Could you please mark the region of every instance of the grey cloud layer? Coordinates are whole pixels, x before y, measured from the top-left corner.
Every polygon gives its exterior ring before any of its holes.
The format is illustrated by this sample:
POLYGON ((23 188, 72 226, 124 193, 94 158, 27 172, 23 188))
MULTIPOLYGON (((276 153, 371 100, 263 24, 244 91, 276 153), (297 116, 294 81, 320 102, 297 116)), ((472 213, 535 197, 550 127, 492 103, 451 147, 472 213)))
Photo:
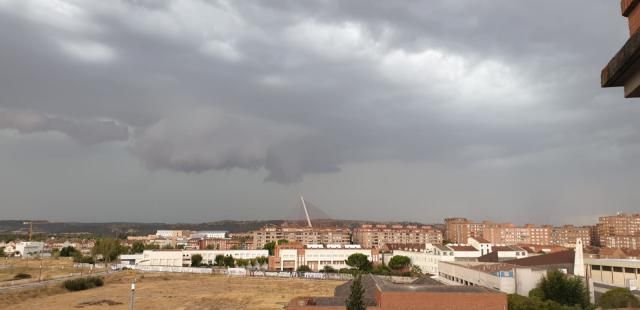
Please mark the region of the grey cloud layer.
MULTIPOLYGON (((597 89, 598 69, 624 40, 623 25, 616 14, 617 6, 597 1, 380 1, 323 1, 311 2, 289 1, 244 2, 226 1, 104 1, 88 3, 77 1, 0 1, 0 38, 11 43, 0 51, 0 107, 16 112, 1 115, 0 126, 26 132, 55 130, 84 143, 127 139, 124 125, 134 129, 130 149, 148 168, 192 172, 232 169, 268 169, 267 180, 291 184, 309 173, 336 173, 343 164, 378 160, 450 162, 461 167, 486 164, 523 165, 539 158, 562 163, 590 145, 598 144, 598 151, 580 160, 597 163, 605 155, 638 142, 637 110, 623 105, 620 94, 597 89), (35 127, 24 127, 19 115, 28 110, 43 118, 35 127), (568 14, 578 5, 581 14, 568 14)), ((625 154, 635 154, 632 146, 625 154)))
POLYGON ((129 132, 127 127, 119 124, 111 120, 74 120, 62 118, 55 116, 45 115, 29 112, 0 111, 0 129, 14 129, 21 133, 30 133, 45 132, 49 131, 62 133, 83 144, 94 144, 112 141, 127 141, 129 138, 129 132))

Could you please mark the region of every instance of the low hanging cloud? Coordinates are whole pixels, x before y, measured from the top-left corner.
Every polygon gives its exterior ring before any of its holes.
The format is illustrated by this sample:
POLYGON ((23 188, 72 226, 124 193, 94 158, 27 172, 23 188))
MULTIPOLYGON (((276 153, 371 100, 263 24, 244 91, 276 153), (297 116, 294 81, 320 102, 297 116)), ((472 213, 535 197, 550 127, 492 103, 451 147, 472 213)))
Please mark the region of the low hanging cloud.
POLYGON ((82 144, 96 144, 113 141, 127 141, 129 138, 129 128, 112 120, 77 120, 25 111, 0 111, 0 129, 6 129, 15 130, 22 134, 31 134, 39 132, 57 132, 65 135, 82 144))
MULTIPOLYGON (((178 113, 161 120, 147 128, 139 130, 136 134, 134 143, 131 150, 150 169, 155 170, 162 169, 175 171, 199 173, 211 170, 223 170, 236 168, 247 169, 258 169, 264 167, 268 156, 275 149, 287 141, 296 139, 308 133, 303 129, 236 114, 221 111, 217 109, 201 108, 178 113)), ((276 181, 289 182, 287 178, 277 178, 276 181)))

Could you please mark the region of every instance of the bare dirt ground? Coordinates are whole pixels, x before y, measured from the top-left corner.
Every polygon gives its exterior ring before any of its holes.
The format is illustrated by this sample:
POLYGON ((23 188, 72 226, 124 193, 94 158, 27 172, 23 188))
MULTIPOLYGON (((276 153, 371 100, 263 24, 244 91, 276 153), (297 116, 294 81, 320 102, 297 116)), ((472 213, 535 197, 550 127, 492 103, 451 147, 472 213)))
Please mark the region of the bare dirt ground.
POLYGON ((0 294, 0 305, 6 309, 130 309, 130 286, 133 276, 137 277, 135 309, 281 309, 292 298, 298 296, 333 296, 334 287, 344 283, 340 281, 238 277, 166 273, 137 273, 129 271, 111 275, 107 278, 103 287, 77 292, 67 292, 59 286, 0 294))

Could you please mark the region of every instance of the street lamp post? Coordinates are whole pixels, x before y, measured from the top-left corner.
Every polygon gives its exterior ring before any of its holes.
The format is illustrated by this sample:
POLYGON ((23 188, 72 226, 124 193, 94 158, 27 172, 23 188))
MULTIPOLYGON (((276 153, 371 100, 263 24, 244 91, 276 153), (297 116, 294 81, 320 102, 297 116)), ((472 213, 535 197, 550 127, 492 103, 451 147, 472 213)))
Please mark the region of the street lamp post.
POLYGON ((134 309, 135 295, 135 291, 136 279, 135 276, 131 284, 131 300, 130 309, 132 310, 134 309))

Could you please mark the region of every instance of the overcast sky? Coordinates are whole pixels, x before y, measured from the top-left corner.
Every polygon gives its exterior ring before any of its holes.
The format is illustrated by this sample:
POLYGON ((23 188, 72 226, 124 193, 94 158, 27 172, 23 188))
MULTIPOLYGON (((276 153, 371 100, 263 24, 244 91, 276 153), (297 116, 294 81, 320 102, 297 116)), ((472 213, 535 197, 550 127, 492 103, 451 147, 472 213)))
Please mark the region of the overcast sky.
POLYGON ((640 204, 640 103, 623 98, 623 90, 599 88, 600 71, 629 36, 618 3, 598 0, 537 0, 322 1, 0 0, 0 219, 34 218, 56 220, 198 222, 225 219, 286 219, 294 210, 300 193, 333 218, 438 222, 448 215, 520 223, 586 224, 595 222, 598 215, 639 211, 640 204))

